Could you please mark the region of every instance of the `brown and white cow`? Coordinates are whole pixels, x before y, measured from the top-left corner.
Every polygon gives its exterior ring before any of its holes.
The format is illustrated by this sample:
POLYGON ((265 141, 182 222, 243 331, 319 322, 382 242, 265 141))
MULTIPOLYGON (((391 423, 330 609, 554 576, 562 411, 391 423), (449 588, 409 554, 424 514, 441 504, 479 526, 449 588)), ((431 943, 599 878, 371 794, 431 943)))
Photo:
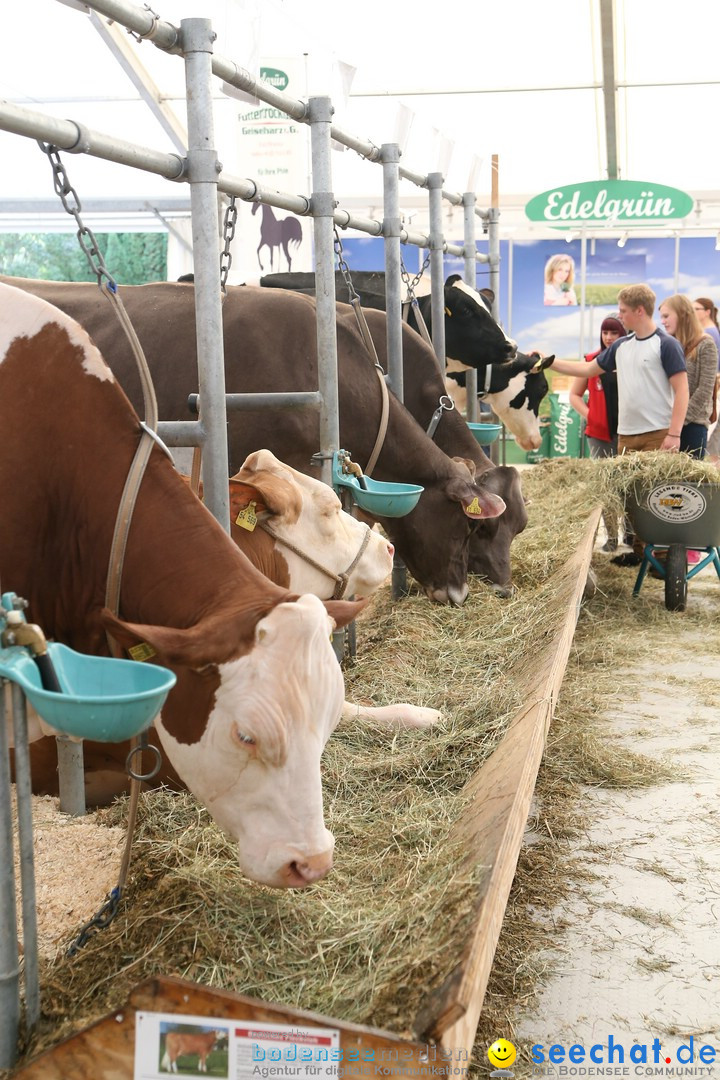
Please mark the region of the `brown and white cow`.
POLYGON ((161 1063, 161 1070, 176 1073, 178 1072, 177 1062, 179 1058, 189 1056, 198 1058, 198 1073, 207 1072, 207 1058, 220 1040, 227 1037, 227 1032, 215 1029, 194 1033, 168 1031, 165 1038, 165 1049, 161 1063))
MULTIPOLYGON (((333 839, 323 822, 320 756, 341 712, 344 695, 343 677, 329 641, 332 624, 343 625, 360 612, 362 602, 322 601, 312 595, 299 596, 269 581, 253 566, 181 480, 164 453, 154 447, 138 497, 125 551, 119 619, 103 609, 112 533, 122 490, 140 435, 139 421, 97 348, 77 323, 39 298, 0 283, 0 398, 3 404, 3 451, 0 457, 0 581, 29 602, 28 614, 50 637, 84 653, 107 655, 106 629, 123 647, 146 641, 156 652, 158 661, 173 670, 178 678, 155 724, 169 764, 158 780, 181 781, 205 804, 219 825, 237 840, 240 865, 248 877, 274 887, 302 887, 326 875, 332 864, 333 839)), ((87 768, 122 788, 126 747, 84 742, 87 768)), ((57 792, 55 740, 42 739, 31 746, 33 781, 37 792, 57 792)))
MULTIPOLYGON (((498 516, 505 508, 502 498, 474 480, 474 469, 464 461, 451 459, 420 428, 402 404, 391 393, 387 436, 372 476, 381 481, 421 484, 425 489, 415 509, 404 518, 379 519, 408 568, 433 601, 461 605, 467 596, 468 550, 470 536, 478 521, 498 516)), ((255 287, 230 287, 223 304, 227 393, 318 390, 315 301, 301 294, 255 287)), ((161 283, 120 288, 122 299, 145 352, 154 379, 161 420, 187 419, 187 395, 197 390, 197 374, 194 290, 186 284, 161 283)), ((363 468, 369 459, 380 421, 382 397, 377 374, 356 327, 341 320, 338 326, 340 438, 342 446, 363 468)), ((7 279, 65 310, 89 330, 132 401, 139 406, 142 398, 132 353, 96 285, 7 279)), ((311 458, 319 445, 318 416, 294 410, 269 423, 266 410, 229 413, 228 432, 231 471, 236 471, 249 452, 263 445, 299 471, 312 472, 311 458)))
MULTIPOLYGON (((280 462, 269 450, 263 449, 250 455, 236 475, 230 478, 231 534, 240 549, 266 577, 296 593, 312 592, 322 600, 347 595, 369 596, 386 580, 392 569, 393 546, 377 532, 344 511, 334 490, 322 482, 299 472, 280 462)), ((345 720, 363 719, 398 727, 428 727, 440 719, 440 711, 403 702, 377 707, 360 705, 345 701, 341 715, 345 720)))
POLYGON ((239 470, 229 481, 231 535, 240 548, 265 576, 297 593, 312 592, 323 600, 348 596, 368 597, 386 581, 392 570, 394 547, 384 536, 344 511, 336 492, 326 484, 287 465, 265 448, 249 455, 239 470))

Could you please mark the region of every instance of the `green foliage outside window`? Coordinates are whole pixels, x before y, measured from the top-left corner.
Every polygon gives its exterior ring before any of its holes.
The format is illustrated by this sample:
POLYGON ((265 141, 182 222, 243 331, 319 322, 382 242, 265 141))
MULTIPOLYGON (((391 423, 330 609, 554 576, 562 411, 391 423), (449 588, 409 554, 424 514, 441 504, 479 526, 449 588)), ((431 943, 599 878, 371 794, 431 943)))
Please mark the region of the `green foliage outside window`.
MULTIPOLYGON (((0 273, 9 276, 61 281, 94 281, 96 278, 75 234, 54 233, 34 234, 6 234, 0 234, 0 273)), ((101 253, 108 271, 118 283, 131 285, 167 280, 167 235, 163 233, 133 233, 94 233, 98 248, 101 253)))

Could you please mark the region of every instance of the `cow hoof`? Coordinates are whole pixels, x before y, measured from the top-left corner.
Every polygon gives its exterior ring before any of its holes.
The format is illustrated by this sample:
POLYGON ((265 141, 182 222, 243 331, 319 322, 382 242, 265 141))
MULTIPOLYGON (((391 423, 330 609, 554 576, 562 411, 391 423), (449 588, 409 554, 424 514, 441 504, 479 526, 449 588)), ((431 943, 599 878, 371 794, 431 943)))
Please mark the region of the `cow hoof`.
POLYGON ((494 583, 490 585, 491 590, 497 598, 507 599, 511 597, 513 593, 513 587, 511 584, 503 585, 494 583))

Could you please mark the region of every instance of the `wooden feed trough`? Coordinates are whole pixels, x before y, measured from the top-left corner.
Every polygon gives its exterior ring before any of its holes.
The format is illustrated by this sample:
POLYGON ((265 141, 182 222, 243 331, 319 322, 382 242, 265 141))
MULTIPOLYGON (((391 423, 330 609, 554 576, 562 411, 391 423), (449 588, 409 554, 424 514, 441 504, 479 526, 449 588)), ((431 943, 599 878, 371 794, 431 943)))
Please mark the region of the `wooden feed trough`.
POLYGON ((124 1006, 52 1048, 14 1073, 25 1080, 117 1080, 134 1077, 136 1013, 143 1012, 175 1014, 180 1022, 187 1015, 271 1022, 292 1027, 336 1028, 343 1053, 341 1075, 363 1075, 363 1061, 382 1061, 382 1074, 415 1077, 437 1075, 444 1063, 456 1075, 467 1071, 490 971, 521 846, 545 741, 565 671, 589 569, 594 539, 601 513, 598 508, 589 519, 579 547, 555 577, 562 613, 557 625, 538 650, 536 664, 525 676, 524 703, 514 716, 499 746, 470 780, 465 791, 470 797, 456 829, 467 852, 467 864, 487 868, 480 884, 471 934, 449 977, 427 999, 414 1022, 415 1042, 385 1031, 172 978, 156 978, 136 986, 124 1006), (353 1047, 357 1061, 347 1059, 353 1047))

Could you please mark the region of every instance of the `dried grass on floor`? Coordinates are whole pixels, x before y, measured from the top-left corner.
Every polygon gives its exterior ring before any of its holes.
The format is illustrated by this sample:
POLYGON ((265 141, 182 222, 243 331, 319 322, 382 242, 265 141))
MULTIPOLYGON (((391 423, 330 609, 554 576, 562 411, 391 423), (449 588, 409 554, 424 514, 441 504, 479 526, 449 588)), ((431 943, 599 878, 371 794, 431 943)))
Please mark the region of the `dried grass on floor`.
MULTIPOLYGON (((586 786, 634 787, 676 779, 673 763, 615 751, 600 716, 605 711, 626 706, 647 688, 633 679, 632 667, 659 656, 690 656, 698 642, 707 653, 720 650, 720 583, 713 574, 690 582, 686 612, 669 612, 664 606, 664 582, 648 579, 638 597, 631 596, 637 570, 613 567, 609 555, 596 552, 592 565, 598 579, 598 592, 582 609, 536 789, 534 812, 513 884, 478 1030, 471 1075, 485 1077, 491 1070, 485 1050, 499 1035, 513 1039, 515 1017, 527 1008, 548 974, 549 955, 544 946, 555 946, 562 933, 562 903, 594 871, 574 855, 574 840, 586 826, 582 795, 586 786)), ((720 482, 720 474, 711 467, 689 461, 684 455, 643 454, 628 462, 618 458, 614 467, 603 471, 601 462, 557 462, 534 469, 523 489, 536 493, 543 513, 551 490, 563 510, 577 498, 577 484, 596 490, 614 476, 618 479, 608 501, 631 486, 640 467, 648 463, 652 484, 683 479, 693 482, 720 482)), ((519 1057, 515 1069, 517 1076, 530 1075, 530 1062, 519 1057)), ((717 680, 708 680, 708 690, 717 694, 717 680)))
MULTIPOLYGON (((511 600, 500 600, 476 584, 466 605, 460 610, 437 608, 417 594, 397 604, 382 592, 359 627, 359 659, 347 673, 347 697, 379 704, 404 700, 442 709, 446 720, 437 730, 393 734, 359 723, 331 738, 323 760, 327 825, 336 835, 337 866, 328 879, 303 893, 270 890, 246 882, 235 868, 233 850, 191 798, 158 791, 144 797, 126 904, 113 924, 94 938, 74 961, 60 958, 42 972, 43 1021, 34 1052, 123 1003, 133 985, 158 971, 406 1034, 425 995, 452 969, 465 939, 481 868, 469 876, 460 869, 462 854, 448 840, 463 805, 462 787, 499 741, 521 698, 542 646, 565 615, 557 606, 557 578, 581 536, 590 509, 627 483, 634 464, 624 458, 623 467, 602 473, 594 462, 556 462, 522 476, 531 500, 529 529, 513 543, 517 591, 511 600)), ((543 803, 547 837, 572 829, 563 798, 578 783, 646 782, 652 780, 652 763, 613 756, 611 748, 589 737, 583 713, 571 731, 561 711, 551 775, 558 804, 543 803)), ((591 712, 609 691, 608 675, 617 659, 607 637, 602 645, 589 641, 582 694, 591 712)), ((521 870, 515 886, 540 902, 544 893, 562 889, 563 859, 536 843, 532 857, 548 871, 521 870)), ((532 964, 532 931, 526 918, 505 937, 496 970, 513 970, 512 983, 532 964)), ((628 625, 658 600, 649 588, 637 608, 626 601, 628 625)), ((617 582, 603 583, 604 595, 632 588, 626 571, 614 571, 617 582)), ((665 470, 685 465, 684 456, 661 455, 665 470)), ((123 805, 104 816, 112 824, 124 821, 123 805)), ((653 467, 658 455, 644 454, 643 468, 653 467)), ((690 461, 692 478, 704 467, 690 461)))

